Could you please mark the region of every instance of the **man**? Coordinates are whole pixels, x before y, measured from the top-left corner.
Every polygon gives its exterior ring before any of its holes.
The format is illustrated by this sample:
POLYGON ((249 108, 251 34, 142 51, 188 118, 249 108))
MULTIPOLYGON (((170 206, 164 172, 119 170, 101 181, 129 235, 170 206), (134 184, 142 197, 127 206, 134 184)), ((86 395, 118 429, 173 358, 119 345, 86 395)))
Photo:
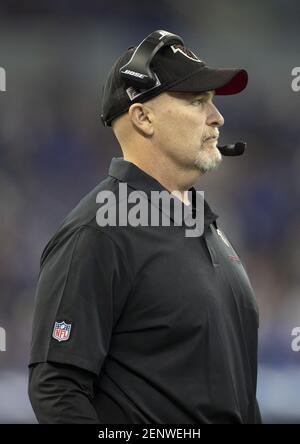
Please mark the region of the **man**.
MULTIPOLYGON (((217 167, 222 159, 217 143, 220 128, 225 122, 213 103, 214 94, 237 94, 247 86, 247 73, 243 70, 216 70, 209 67, 183 45, 164 45, 153 58, 151 67, 158 80, 153 88, 139 90, 128 86, 119 69, 134 57, 134 48, 128 49, 117 61, 110 72, 104 90, 102 118, 106 125, 111 126, 123 152, 123 158, 112 159, 108 177, 89 193, 67 217, 43 252, 36 301, 30 369, 29 395, 38 420, 42 423, 260 423, 260 414, 256 399, 258 313, 255 298, 248 277, 236 253, 217 225, 217 217, 204 201, 203 230, 198 237, 185 236, 185 224, 174 223, 174 212, 170 212, 171 226, 116 224, 101 225, 98 210, 102 196, 116 196, 116 203, 120 203, 119 191, 122 184, 144 196, 149 210, 153 209, 150 194, 154 191, 171 193, 199 219, 203 216, 197 207, 198 198, 193 185, 204 173, 217 167)), ((117 204, 109 206, 108 210, 117 208, 117 204)))

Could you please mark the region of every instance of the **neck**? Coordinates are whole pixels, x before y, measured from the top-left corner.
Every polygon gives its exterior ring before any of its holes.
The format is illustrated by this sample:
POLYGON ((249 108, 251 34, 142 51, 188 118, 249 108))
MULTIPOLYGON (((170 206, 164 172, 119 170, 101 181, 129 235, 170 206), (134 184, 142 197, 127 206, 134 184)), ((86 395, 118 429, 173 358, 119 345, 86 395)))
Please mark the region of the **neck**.
POLYGON ((128 161, 136 165, 147 174, 155 179, 166 189, 185 203, 189 204, 187 192, 197 181, 201 173, 200 173, 198 169, 184 169, 176 164, 173 160, 164 156, 160 153, 156 153, 150 150, 141 150, 142 152, 139 156, 137 153, 131 154, 133 153, 124 152, 124 160, 128 161), (151 154, 144 155, 146 151, 151 154))

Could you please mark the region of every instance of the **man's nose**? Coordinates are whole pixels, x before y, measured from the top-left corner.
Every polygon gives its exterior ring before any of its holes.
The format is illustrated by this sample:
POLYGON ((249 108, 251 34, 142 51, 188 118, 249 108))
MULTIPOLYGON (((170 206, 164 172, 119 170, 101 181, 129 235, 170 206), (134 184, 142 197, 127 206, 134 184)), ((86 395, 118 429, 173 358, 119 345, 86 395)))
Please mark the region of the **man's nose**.
POLYGON ((220 127, 224 125, 224 119, 222 115, 213 103, 210 103, 207 120, 207 123, 209 126, 220 127))

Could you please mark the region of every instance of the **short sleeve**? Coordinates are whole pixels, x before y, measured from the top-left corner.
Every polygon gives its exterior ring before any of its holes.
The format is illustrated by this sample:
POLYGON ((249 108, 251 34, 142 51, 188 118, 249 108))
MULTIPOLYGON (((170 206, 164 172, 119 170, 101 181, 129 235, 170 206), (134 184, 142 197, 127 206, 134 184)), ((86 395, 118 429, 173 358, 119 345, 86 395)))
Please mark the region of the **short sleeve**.
POLYGON ((98 375, 109 350, 110 341, 114 326, 123 309, 131 284, 127 268, 119 248, 108 235, 93 227, 84 226, 63 241, 57 242, 43 260, 37 287, 31 349, 30 364, 41 362, 54 362, 73 365, 90 371, 98 375))

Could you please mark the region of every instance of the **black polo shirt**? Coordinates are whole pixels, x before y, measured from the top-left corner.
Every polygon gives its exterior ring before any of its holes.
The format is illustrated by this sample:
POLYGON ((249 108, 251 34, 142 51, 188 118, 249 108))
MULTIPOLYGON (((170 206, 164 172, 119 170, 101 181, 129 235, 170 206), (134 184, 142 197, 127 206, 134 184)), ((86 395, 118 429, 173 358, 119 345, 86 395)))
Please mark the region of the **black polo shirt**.
POLYGON ((144 191, 149 197, 152 190, 165 190, 158 182, 131 163, 114 157, 109 170, 109 176, 87 195, 67 217, 43 252, 37 291, 30 364, 49 362, 71 365, 93 373, 95 377, 94 405, 101 423, 250 423, 261 421, 256 399, 258 309, 253 291, 241 260, 216 223, 217 217, 205 202, 204 235, 197 237, 185 237, 185 226, 98 226, 96 216, 99 206, 95 199, 100 191, 109 190, 117 195, 119 182, 126 182, 130 190, 144 191))

